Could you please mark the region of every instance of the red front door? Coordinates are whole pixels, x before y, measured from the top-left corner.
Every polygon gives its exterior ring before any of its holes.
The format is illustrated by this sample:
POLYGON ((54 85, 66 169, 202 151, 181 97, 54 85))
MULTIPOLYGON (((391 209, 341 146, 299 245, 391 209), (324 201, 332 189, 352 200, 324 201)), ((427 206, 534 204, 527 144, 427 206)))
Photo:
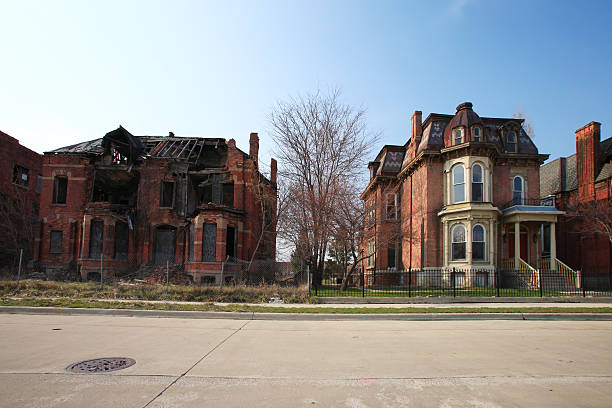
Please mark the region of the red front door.
MULTIPOLYGON (((526 231, 521 231, 520 236, 520 258, 525 261, 528 262, 527 256, 528 234, 526 231)), ((509 258, 515 258, 515 240, 514 242, 515 237, 514 230, 508 234, 509 258)))

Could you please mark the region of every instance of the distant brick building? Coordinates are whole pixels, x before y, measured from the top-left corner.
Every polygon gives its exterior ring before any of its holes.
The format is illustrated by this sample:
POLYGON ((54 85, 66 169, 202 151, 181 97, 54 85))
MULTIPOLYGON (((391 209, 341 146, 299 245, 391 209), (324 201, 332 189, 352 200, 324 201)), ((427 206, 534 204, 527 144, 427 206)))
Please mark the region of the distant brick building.
POLYGON ((35 152, 21 145, 18 140, 0 131, 0 263, 4 266, 14 263, 20 249, 24 249, 24 259, 27 261, 31 260, 33 255, 31 250, 38 233, 39 197, 41 185, 41 177, 42 155, 35 152))
POLYGON ((597 202, 608 205, 599 206, 598 210, 610 209, 610 202, 612 198, 612 138, 600 141, 600 123, 592 122, 576 130, 576 153, 568 157, 560 157, 542 166, 540 170, 540 194, 542 198, 553 197, 559 208, 567 212, 566 216, 560 218, 557 239, 560 256, 567 260, 569 266, 590 273, 609 275, 611 268, 612 251, 608 237, 601 233, 597 233, 580 217, 573 216, 572 207, 579 203, 590 203, 597 202))
POLYGON ((432 113, 423 122, 421 111, 416 111, 411 119, 412 135, 404 146, 385 145, 370 166, 370 182, 361 197, 366 207, 365 237, 359 249, 367 258, 364 264, 367 275, 378 275, 378 282, 385 279, 385 270, 441 268, 446 269, 459 268, 463 271, 478 270, 478 275, 469 275, 478 282, 465 281, 466 285, 484 286, 493 284, 495 269, 501 267, 532 270, 546 264, 554 270, 558 260, 555 253, 554 226, 562 212, 556 209, 553 202, 541 202, 539 167, 549 156, 541 153, 522 127, 523 119, 479 117, 472 109, 472 103, 461 103, 454 115, 432 113))
POLYGON ((259 140, 257 133, 251 133, 249 155, 237 148, 234 140, 168 136, 134 136, 120 126, 102 138, 58 149, 44 154, 42 169, 40 265, 48 271, 56 269, 77 272, 83 280, 98 273, 102 262, 105 273, 130 273, 146 265, 179 267, 192 277, 195 282, 218 283, 232 279, 244 265, 239 261, 254 259, 275 261, 276 160, 272 159, 269 180, 259 172, 258 163, 259 140))

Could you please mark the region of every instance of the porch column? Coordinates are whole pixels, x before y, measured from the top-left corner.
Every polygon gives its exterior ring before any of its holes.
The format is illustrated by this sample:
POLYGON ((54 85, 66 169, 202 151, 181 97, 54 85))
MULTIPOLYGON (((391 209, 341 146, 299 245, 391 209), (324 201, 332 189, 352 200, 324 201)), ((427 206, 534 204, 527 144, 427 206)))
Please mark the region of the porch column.
POLYGON ((448 264, 448 257, 450 244, 449 243, 450 239, 449 234, 449 228, 448 221, 444 219, 443 224, 443 265, 445 268, 448 264))
POLYGON ((515 269, 519 269, 520 247, 520 222, 516 221, 514 225, 515 227, 514 241, 515 253, 515 269))
POLYGON ((550 256, 550 266, 551 270, 556 270, 556 238, 555 227, 556 223, 552 222, 550 225, 550 235, 551 233, 550 240, 551 249, 550 256))

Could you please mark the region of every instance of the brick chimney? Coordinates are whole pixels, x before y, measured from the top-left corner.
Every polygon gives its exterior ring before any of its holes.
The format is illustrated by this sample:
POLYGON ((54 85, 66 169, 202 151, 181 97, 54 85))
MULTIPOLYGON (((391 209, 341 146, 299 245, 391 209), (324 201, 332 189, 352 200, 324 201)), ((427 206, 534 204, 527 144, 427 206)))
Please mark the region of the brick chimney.
POLYGON ((256 164, 258 164, 258 156, 259 142, 258 133, 250 133, 250 145, 249 154, 256 164))
POLYGON ((601 124, 597 122, 591 122, 575 132, 576 136, 577 172, 578 189, 579 199, 584 200, 592 200, 594 197, 594 182, 599 168, 600 146, 600 128, 601 124))
POLYGON ((270 168, 270 181, 274 184, 278 183, 277 182, 277 161, 273 158, 271 159, 270 168))
POLYGON ((411 144, 413 144, 414 148, 414 152, 415 154, 417 149, 421 141, 422 135, 422 111, 414 111, 411 120, 411 136, 412 140, 411 144))

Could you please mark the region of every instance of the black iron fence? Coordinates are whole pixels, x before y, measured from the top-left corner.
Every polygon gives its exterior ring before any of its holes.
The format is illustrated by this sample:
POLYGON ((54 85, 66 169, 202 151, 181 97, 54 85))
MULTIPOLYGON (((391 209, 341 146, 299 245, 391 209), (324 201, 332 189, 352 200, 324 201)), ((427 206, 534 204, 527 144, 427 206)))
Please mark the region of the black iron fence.
POLYGON ((311 290, 313 295, 323 297, 413 297, 442 296, 457 297, 461 296, 474 297, 532 297, 555 296, 612 296, 611 275, 606 271, 600 271, 565 273, 553 270, 535 270, 531 271, 502 269, 425 268, 427 269, 389 270, 362 272, 349 277, 346 283, 341 279, 324 279, 320 284, 312 283, 311 290))

